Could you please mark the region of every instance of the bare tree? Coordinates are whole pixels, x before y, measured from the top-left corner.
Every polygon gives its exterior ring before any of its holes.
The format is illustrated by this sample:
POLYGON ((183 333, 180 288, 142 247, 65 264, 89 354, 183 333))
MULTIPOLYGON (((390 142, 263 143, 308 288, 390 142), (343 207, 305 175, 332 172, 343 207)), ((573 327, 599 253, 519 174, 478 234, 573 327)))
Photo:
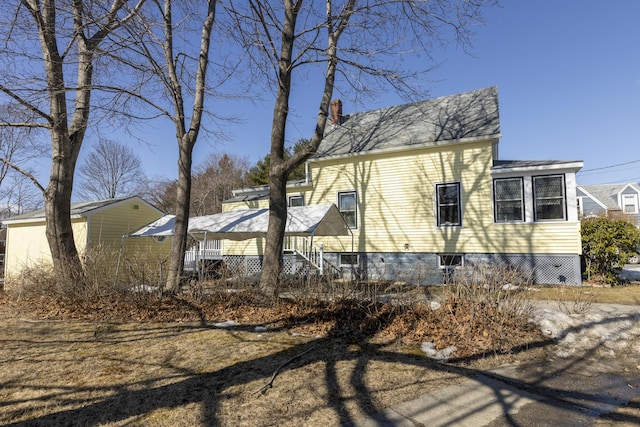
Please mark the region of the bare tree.
POLYGON ((9 7, 5 6, 0 13, 6 36, 0 49, 0 58, 4 70, 0 79, 0 94, 30 111, 35 118, 26 122, 17 122, 1 116, 0 125, 22 128, 40 128, 49 131, 51 146, 51 168, 47 186, 40 185, 34 176, 16 165, 11 166, 30 177, 44 196, 47 238, 56 270, 64 273, 68 278, 81 277, 83 272, 74 239, 70 216, 70 208, 75 168, 89 122, 95 81, 95 65, 102 53, 100 47, 108 36, 137 14, 145 0, 80 1, 46 0, 22 0, 9 7))
POLYGON ((78 167, 78 174, 81 181, 78 187, 78 195, 86 200, 97 199, 106 199, 133 195, 137 193, 144 176, 141 160, 131 147, 126 146, 116 141, 100 138, 99 142, 78 167))
POLYGON ((129 57, 124 62, 138 78, 139 86, 129 94, 135 98, 149 116, 147 118, 160 117, 170 120, 175 128, 175 135, 178 146, 178 175, 176 183, 175 227, 171 245, 170 261, 166 287, 171 292, 177 291, 183 270, 184 253, 187 245, 187 233, 192 183, 193 150, 202 127, 205 114, 205 99, 210 88, 207 84, 211 39, 215 23, 217 0, 209 0, 202 3, 195 1, 149 0, 150 7, 143 14, 121 44, 129 49, 129 57), (199 44, 191 43, 198 28, 200 32, 199 44))
POLYGON ((192 191, 191 211, 196 215, 204 215, 218 213, 222 211, 222 202, 232 196, 232 190, 246 186, 247 182, 246 175, 248 168, 248 163, 245 159, 241 159, 232 155, 225 154, 219 155, 214 154, 207 157, 204 163, 195 169, 192 191))
POLYGON ((5 218, 42 208, 43 204, 42 194, 37 189, 28 178, 21 174, 17 173, 12 173, 5 180, 5 184, 6 191, 3 191, 3 205, 0 209, 0 218, 5 218))
POLYGON ((146 177, 141 183, 138 194, 157 208, 166 213, 171 214, 175 213, 176 193, 177 181, 160 177, 150 178, 146 177))
MULTIPOLYGON (((228 7, 236 20, 236 34, 240 42, 248 49, 256 70, 264 70, 266 78, 273 82, 276 89, 271 133, 270 162, 269 225, 260 283, 263 289, 276 291, 280 272, 286 214, 286 178, 292 170, 315 152, 324 134, 330 102, 333 94, 337 73, 341 75, 346 90, 375 93, 376 89, 391 88, 407 95, 415 95, 421 83, 422 70, 402 68, 403 61, 394 59, 403 55, 410 55, 415 58, 422 54, 429 59, 433 46, 452 38, 467 46, 472 25, 479 21, 482 7, 495 3, 495 0, 440 0, 428 1, 394 0, 389 1, 327 0, 323 2, 298 0, 270 1, 249 0, 241 3, 230 3, 228 7), (324 84, 318 92, 318 113, 314 130, 306 149, 285 160, 285 139, 294 75, 300 75, 302 67, 312 67, 324 65, 324 84)), ((304 99, 309 99, 308 87, 298 86, 306 92, 304 99)))
MULTIPOLYGON (((16 214, 23 213, 25 209, 36 208, 42 205, 42 195, 33 188, 27 187, 32 185, 29 178, 19 172, 10 165, 25 171, 33 176, 34 171, 31 162, 39 160, 44 160, 48 154, 46 145, 42 140, 43 133, 38 129, 19 127, 0 126, 0 203, 4 204, 2 217, 7 217, 16 214)), ((10 103, 0 107, 0 116, 9 119, 13 122, 28 122, 32 115, 18 104, 10 103)))
MULTIPOLYGON (((209 154, 202 163, 195 167, 193 171, 190 212, 194 216, 213 214, 221 212, 223 201, 231 197, 234 189, 245 187, 247 183, 246 175, 248 168, 248 160, 233 155, 225 154, 209 154)), ((176 213, 176 200, 177 180, 147 180, 146 184, 141 187, 141 193, 158 208, 168 213, 176 213)))

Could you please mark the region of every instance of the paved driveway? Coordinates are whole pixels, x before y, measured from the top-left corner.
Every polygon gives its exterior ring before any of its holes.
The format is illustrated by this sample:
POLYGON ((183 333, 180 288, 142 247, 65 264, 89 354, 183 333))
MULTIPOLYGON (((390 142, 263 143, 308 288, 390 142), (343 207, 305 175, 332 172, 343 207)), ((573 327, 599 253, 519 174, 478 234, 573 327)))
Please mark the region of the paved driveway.
MULTIPOLYGON (((531 363, 503 367, 477 375, 462 384, 440 390, 394 406, 375 417, 359 421, 357 427, 406 426, 465 426, 469 427, 488 426, 494 427, 517 426, 562 426, 593 425, 598 422, 610 425, 606 414, 631 401, 632 413, 624 415, 622 423, 614 420, 616 426, 640 426, 640 408, 637 404, 640 398, 640 306, 609 304, 595 304, 583 312, 567 312, 559 309, 557 301, 539 304, 536 321, 544 331, 545 324, 541 320, 547 320, 548 333, 557 343, 548 348, 546 358, 531 363)), ((634 266, 626 271, 640 275, 640 266, 634 266)))

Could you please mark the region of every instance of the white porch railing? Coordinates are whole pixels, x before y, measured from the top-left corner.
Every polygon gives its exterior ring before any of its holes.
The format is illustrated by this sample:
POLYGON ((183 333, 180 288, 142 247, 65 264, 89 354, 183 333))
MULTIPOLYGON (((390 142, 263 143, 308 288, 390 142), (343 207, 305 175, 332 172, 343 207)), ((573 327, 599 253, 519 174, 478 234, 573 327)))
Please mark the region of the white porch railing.
MULTIPOLYGON (((305 237, 291 236, 287 236, 284 240, 284 252, 291 252, 296 254, 305 260, 323 276, 326 272, 330 275, 339 274, 340 270, 324 259, 324 253, 322 245, 316 246, 311 243, 311 239, 305 237)), ((203 260, 222 260, 222 241, 218 240, 209 240, 205 242, 199 242, 198 247, 195 246, 185 252, 184 267, 186 271, 198 272, 203 260)))
POLYGON ((184 267, 187 270, 196 270, 200 261, 205 260, 218 260, 222 259, 222 241, 217 240, 200 241, 197 247, 193 247, 185 252, 184 267))
POLYGON ((311 244, 310 240, 304 237, 293 236, 285 237, 284 244, 284 250, 287 251, 293 252, 299 255, 307 261, 317 269, 321 275, 324 274, 325 262, 322 244, 318 247, 311 244))

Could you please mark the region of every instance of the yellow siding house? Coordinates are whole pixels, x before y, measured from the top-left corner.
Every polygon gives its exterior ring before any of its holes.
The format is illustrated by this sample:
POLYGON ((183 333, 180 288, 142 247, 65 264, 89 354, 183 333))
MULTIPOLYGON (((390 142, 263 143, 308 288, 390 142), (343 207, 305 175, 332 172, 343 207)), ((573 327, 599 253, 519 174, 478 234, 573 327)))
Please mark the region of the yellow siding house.
MULTIPOLYGON (((347 273, 364 278, 396 280, 424 283, 442 282, 444 270, 475 264, 507 264, 529 272, 534 282, 556 284, 581 284, 580 260, 581 246, 576 200, 576 173, 582 166, 582 161, 513 161, 498 159, 500 132, 497 87, 490 88, 403 105, 344 116, 339 108, 315 155, 307 163, 307 179, 288 184, 289 205, 336 204, 353 232, 353 237, 328 237, 313 243, 322 246, 327 262, 347 273)), ((235 191, 235 197, 225 203, 225 209, 268 207, 268 187, 258 187, 235 191)), ((261 257, 265 242, 255 240, 225 246, 227 256, 261 257)))
MULTIPOLYGON (((121 244, 125 244, 124 251, 129 252, 141 249, 141 245, 148 246, 150 242, 145 239, 122 239, 123 236, 161 217, 163 213, 139 197, 132 197, 71 204, 71 218, 75 244, 80 254, 85 254, 89 250, 98 246, 114 254, 114 261, 120 251, 121 244)), ((11 277, 19 274, 23 268, 41 263, 51 262, 51 255, 45 233, 45 217, 43 209, 11 217, 2 221, 7 230, 5 264, 6 287, 11 288, 11 277)))

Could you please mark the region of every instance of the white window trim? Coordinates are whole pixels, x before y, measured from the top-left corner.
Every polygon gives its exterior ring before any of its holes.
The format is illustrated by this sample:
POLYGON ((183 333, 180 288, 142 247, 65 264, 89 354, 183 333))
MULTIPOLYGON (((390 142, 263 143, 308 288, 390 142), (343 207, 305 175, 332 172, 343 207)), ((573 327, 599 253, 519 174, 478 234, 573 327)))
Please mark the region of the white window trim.
POLYGON ((437 255, 438 263, 438 268, 442 269, 447 268, 452 268, 463 267, 464 265, 464 258, 463 254, 459 253, 442 253, 437 255), (443 263, 442 261, 442 257, 448 257, 448 256, 452 257, 456 257, 459 256, 460 258, 460 264, 456 264, 448 265, 443 263))
POLYGON ((621 208, 623 213, 630 214, 637 214, 638 212, 638 195, 636 194, 622 194, 621 197, 621 208), (626 212, 625 209, 626 204, 624 199, 628 199, 629 198, 633 201, 629 204, 632 204, 634 209, 630 212, 626 212))
MULTIPOLYGON (((575 191, 572 191, 572 185, 575 185, 575 176, 570 174, 556 173, 552 174, 522 175, 509 174, 494 176, 494 179, 509 178, 523 178, 524 206, 524 223, 547 222, 563 222, 578 221, 578 207, 576 201, 577 199, 575 191), (563 192, 564 198, 564 219, 536 219, 535 214, 535 205, 533 183, 535 177, 547 177, 550 176, 561 176, 564 184, 563 192)), ((492 183, 492 190, 493 218, 494 224, 521 223, 516 221, 500 222, 495 221, 495 197, 493 191, 493 180, 492 183)), ((580 208, 583 208, 581 203, 580 208)))

